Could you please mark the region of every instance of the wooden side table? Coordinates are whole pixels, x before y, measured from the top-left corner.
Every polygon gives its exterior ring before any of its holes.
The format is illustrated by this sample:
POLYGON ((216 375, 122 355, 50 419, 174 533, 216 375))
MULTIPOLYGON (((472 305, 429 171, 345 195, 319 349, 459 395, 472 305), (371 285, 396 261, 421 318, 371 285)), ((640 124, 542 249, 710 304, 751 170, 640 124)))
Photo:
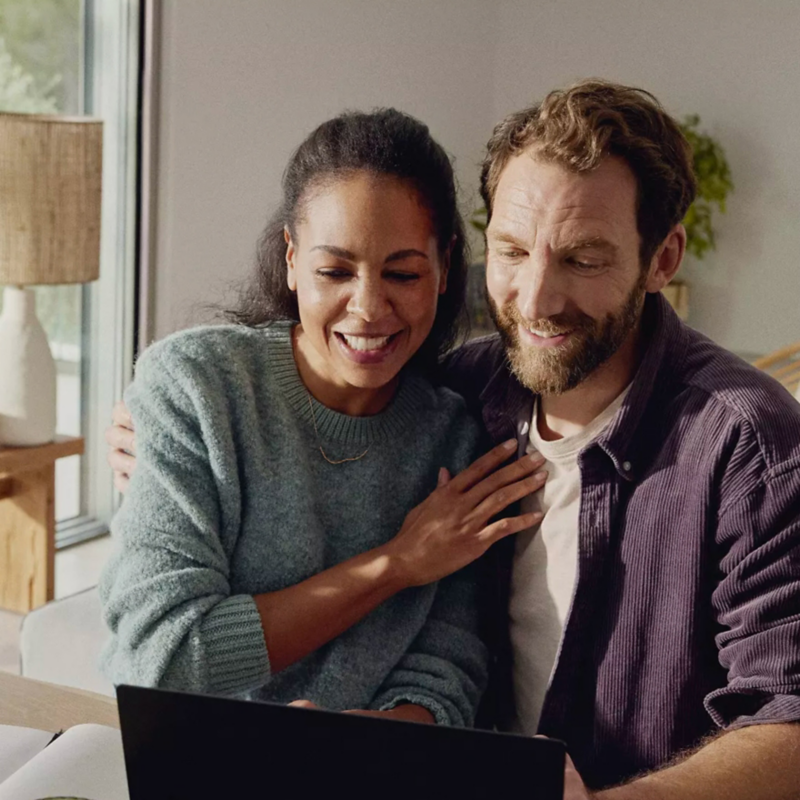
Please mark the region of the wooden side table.
POLYGON ((32 447, 0 447, 0 606, 22 614, 53 599, 54 592, 55 520, 55 462, 58 458, 84 454, 84 440, 79 437, 58 436, 54 442, 32 447))

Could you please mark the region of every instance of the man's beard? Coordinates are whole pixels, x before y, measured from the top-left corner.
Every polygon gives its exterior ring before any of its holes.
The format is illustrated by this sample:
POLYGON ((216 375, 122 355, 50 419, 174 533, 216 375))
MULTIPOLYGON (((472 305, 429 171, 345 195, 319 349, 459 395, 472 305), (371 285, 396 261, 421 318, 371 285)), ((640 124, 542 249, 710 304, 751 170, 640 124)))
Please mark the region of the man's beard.
POLYGON ((579 311, 560 314, 537 321, 525 322, 513 301, 500 309, 487 293, 491 315, 501 335, 512 372, 522 384, 536 394, 557 395, 573 389, 616 353, 639 320, 645 292, 646 274, 643 270, 636 284, 618 311, 606 315, 605 319, 597 320, 579 311), (518 325, 550 334, 570 331, 566 344, 552 347, 539 347, 521 344, 518 325))

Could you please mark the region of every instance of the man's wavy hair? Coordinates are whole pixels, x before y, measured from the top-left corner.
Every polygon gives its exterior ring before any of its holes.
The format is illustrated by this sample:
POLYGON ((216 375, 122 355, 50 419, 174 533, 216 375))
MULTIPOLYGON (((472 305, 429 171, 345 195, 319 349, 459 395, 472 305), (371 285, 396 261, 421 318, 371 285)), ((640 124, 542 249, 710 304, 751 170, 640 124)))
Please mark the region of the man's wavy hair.
POLYGON ((637 226, 641 241, 640 256, 642 267, 646 267, 672 227, 683 219, 696 194, 696 179, 693 172, 691 147, 674 119, 668 115, 655 97, 646 91, 597 79, 589 79, 566 89, 551 91, 541 103, 511 114, 496 126, 489 142, 481 173, 481 193, 491 221, 493 201, 501 174, 511 158, 524 151, 577 173, 593 171, 608 156, 619 156, 625 160, 638 180, 637 226))

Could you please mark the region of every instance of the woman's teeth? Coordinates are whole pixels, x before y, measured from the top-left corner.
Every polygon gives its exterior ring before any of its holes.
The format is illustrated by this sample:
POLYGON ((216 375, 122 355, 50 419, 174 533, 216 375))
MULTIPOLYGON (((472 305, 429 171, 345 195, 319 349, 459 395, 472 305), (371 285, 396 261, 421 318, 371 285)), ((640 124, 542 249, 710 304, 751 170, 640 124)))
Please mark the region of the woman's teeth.
POLYGON ((379 350, 386 346, 393 336, 376 337, 356 336, 340 333, 339 335, 343 338, 348 347, 354 350, 363 351, 379 350))

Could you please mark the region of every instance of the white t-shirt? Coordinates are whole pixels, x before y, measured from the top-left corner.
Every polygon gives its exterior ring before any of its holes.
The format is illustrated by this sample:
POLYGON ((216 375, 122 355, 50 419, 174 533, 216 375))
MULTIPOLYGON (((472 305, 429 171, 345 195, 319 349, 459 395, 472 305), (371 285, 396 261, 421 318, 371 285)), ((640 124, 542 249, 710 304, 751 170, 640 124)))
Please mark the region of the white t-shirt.
POLYGON ((542 490, 522 502, 523 512, 540 510, 546 513, 542 523, 517 535, 513 566, 509 609, 515 703, 515 716, 511 729, 526 735, 536 734, 545 696, 556 661, 576 582, 578 561, 578 532, 581 488, 578 454, 599 436, 619 410, 627 393, 627 388, 609 407, 577 434, 554 441, 543 441, 538 432, 538 401, 534 407, 527 452, 537 451, 546 458, 547 481, 542 490))

